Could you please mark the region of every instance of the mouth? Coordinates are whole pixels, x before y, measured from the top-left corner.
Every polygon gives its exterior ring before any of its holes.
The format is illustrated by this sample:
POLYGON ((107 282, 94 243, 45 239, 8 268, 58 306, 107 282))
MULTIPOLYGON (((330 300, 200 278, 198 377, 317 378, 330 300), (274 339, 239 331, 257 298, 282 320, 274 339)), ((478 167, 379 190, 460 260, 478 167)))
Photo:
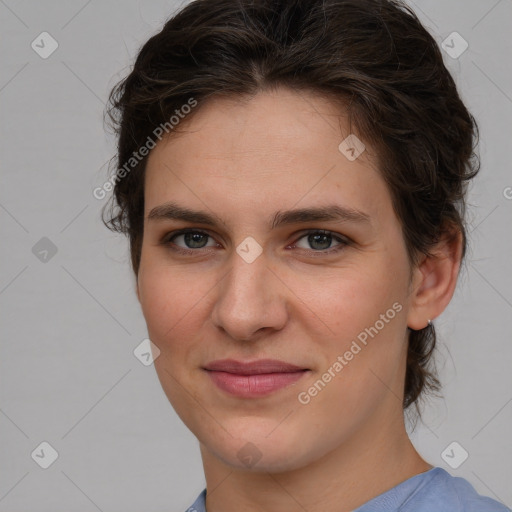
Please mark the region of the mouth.
POLYGON ((278 360, 264 359, 249 362, 245 362, 228 359, 212 361, 203 368, 217 387, 228 394, 245 398, 255 398, 268 395, 286 387, 298 381, 310 370, 278 360))

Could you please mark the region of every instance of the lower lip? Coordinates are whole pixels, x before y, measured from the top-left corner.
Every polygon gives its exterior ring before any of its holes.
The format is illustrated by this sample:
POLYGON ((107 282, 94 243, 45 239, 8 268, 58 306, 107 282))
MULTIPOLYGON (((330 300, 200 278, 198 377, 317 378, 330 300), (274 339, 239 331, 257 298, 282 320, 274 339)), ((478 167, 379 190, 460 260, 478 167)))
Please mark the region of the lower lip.
POLYGON ((302 371, 286 373, 275 373, 252 375, 242 375, 218 371, 207 371, 211 378, 218 388, 231 394, 239 397, 252 398, 264 396, 283 388, 301 379, 307 371, 302 371))

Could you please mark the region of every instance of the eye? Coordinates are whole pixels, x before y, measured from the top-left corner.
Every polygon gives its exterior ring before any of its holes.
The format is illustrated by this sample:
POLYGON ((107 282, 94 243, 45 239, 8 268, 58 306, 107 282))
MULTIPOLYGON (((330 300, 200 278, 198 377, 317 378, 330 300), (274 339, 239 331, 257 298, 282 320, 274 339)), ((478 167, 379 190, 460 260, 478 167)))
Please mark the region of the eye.
POLYGON ((207 239, 212 237, 206 232, 195 230, 182 230, 173 233, 169 236, 166 236, 162 241, 163 245, 177 246, 172 248, 177 251, 187 253, 196 249, 201 249, 207 247, 213 247, 217 244, 212 240, 214 244, 207 246, 207 239), (184 246, 180 245, 175 242, 180 239, 183 239, 184 246))
MULTIPOLYGON (((310 230, 302 235, 291 247, 297 247, 302 250, 305 250, 311 253, 320 255, 334 253, 341 251, 344 247, 350 244, 350 240, 326 230, 310 230), (301 246, 298 242, 305 239, 302 243, 309 246, 301 246), (333 241, 337 241, 337 245, 331 247, 333 241)), ((219 246, 209 233, 198 230, 184 229, 167 235, 161 241, 162 245, 170 247, 174 251, 184 254, 190 254, 200 249, 219 246), (208 238, 212 240, 208 246, 208 238), (182 239, 181 243, 177 242, 182 239)))
MULTIPOLYGON (((345 246, 349 244, 348 240, 329 231, 323 230, 312 230, 300 237, 299 240, 306 239, 306 244, 313 248, 313 252, 326 253, 333 253, 342 250, 345 246), (330 247, 333 241, 334 240, 340 242, 334 248, 330 247)), ((311 250, 307 247, 301 247, 295 242, 294 246, 298 246, 302 249, 311 250)))

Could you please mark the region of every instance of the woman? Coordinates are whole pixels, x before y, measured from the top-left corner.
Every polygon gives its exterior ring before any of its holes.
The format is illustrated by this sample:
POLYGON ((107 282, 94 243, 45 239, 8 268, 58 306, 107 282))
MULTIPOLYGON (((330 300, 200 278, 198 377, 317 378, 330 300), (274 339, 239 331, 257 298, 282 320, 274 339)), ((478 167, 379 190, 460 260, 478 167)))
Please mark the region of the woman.
POLYGON ((505 511, 503 504, 477 494, 468 482, 428 463, 416 452, 405 430, 404 411, 440 386, 429 362, 436 341, 433 321, 446 308, 453 295, 466 246, 463 212, 466 184, 479 170, 473 147, 478 135, 476 122, 462 102, 436 44, 411 10, 398 1, 358 0, 195 0, 179 12, 141 49, 132 72, 112 91, 110 113, 119 130, 118 171, 113 177, 115 204, 106 225, 128 234, 138 296, 152 342, 158 378, 175 411, 200 442, 207 487, 188 510, 198 512, 307 510, 315 511, 505 511))

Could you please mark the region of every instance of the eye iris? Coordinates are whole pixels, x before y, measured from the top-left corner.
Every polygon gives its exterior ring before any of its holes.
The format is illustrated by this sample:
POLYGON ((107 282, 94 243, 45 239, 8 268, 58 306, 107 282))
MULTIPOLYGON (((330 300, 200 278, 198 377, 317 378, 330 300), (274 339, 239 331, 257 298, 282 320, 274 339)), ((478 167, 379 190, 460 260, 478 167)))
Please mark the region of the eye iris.
POLYGON ((197 232, 190 232, 184 234, 184 238, 186 245, 192 248, 199 248, 204 247, 206 243, 206 239, 207 235, 197 232), (202 244, 200 243, 201 237, 205 243, 202 244))
POLYGON ((331 235, 323 233, 316 233, 314 234, 310 234, 308 238, 308 242, 310 243, 312 247, 321 250, 328 249, 331 242, 331 235), (323 239, 324 243, 320 242, 321 247, 315 247, 316 243, 322 240, 323 239))

